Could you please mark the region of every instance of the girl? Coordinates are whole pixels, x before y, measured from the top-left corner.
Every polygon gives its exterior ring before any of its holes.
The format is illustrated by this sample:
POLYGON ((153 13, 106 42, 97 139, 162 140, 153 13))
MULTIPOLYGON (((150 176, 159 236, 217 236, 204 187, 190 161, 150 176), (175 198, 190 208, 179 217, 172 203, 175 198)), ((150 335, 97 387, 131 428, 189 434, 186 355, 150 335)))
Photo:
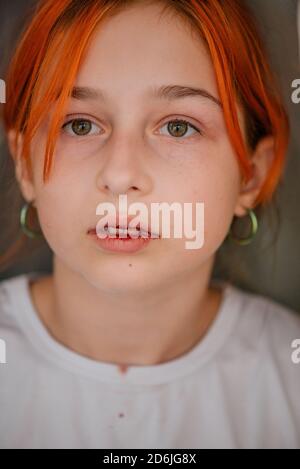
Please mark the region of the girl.
POLYGON ((258 221, 254 209, 267 205, 272 199, 284 170, 289 130, 287 117, 270 71, 255 25, 242 0, 139 1, 101 0, 45 0, 40 3, 19 42, 6 75, 7 94, 3 122, 24 203, 20 213, 21 228, 28 237, 43 236, 53 252, 53 274, 45 275, 32 271, 0 282, 0 336, 6 345, 7 364, 1 364, 0 434, 2 448, 257 448, 296 447, 300 445, 300 369, 297 363, 297 341, 300 337, 300 319, 291 310, 265 296, 244 291, 228 281, 211 279, 216 254, 225 240, 245 245, 254 239, 258 221), (139 203, 150 210, 152 203, 205 204, 204 244, 198 249, 185 249, 186 237, 163 237, 160 225, 149 219, 147 236, 130 237, 128 220, 117 206, 121 195, 127 196, 128 204, 139 203), (110 219, 106 239, 99 238, 97 206, 106 203, 117 208, 116 231, 110 219), (249 219, 252 227, 246 238, 238 238, 232 227, 233 217, 249 219), (125 233, 125 239, 114 239, 114 233, 125 233), (151 231, 159 235, 158 239, 148 239, 151 231))

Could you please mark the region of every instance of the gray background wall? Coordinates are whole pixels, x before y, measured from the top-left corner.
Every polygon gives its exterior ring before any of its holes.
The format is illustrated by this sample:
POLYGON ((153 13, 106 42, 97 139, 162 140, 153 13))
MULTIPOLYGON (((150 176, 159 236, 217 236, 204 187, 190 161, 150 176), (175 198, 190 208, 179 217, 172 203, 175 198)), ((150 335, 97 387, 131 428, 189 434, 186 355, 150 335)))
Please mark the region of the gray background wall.
MULTIPOLYGON (((248 247, 224 246, 221 251, 213 275, 220 278, 226 270, 226 259, 235 260, 232 276, 236 284, 246 290, 260 293, 273 298, 300 313, 300 216, 299 211, 300 189, 300 106, 291 102, 291 83, 296 78, 300 78, 300 70, 298 56, 297 21, 296 22, 297 0, 248 0, 249 5, 256 13, 273 66, 278 75, 284 97, 290 117, 292 129, 292 137, 289 150, 287 168, 281 184, 276 194, 276 198, 280 214, 280 223, 277 241, 272 243, 275 225, 270 224, 269 214, 262 219, 259 232, 254 243, 248 247)), ((12 48, 23 24, 35 4, 35 0, 15 0, 11 2, 1 0, 0 9, 0 78, 11 53, 12 48)), ((24 272, 34 270, 51 271, 51 252, 45 244, 27 259, 0 273, 0 280, 24 272)), ((3 214, 17 220, 18 216, 4 197, 7 186, 6 181, 0 178, 1 182, 0 191, 0 249, 2 253, 5 247, 1 241, 1 234, 5 229, 3 214)), ((6 143, 2 133, 0 131, 0 171, 4 175, 4 170, 10 163, 6 143)), ((272 209, 270 215, 272 220, 272 209)))

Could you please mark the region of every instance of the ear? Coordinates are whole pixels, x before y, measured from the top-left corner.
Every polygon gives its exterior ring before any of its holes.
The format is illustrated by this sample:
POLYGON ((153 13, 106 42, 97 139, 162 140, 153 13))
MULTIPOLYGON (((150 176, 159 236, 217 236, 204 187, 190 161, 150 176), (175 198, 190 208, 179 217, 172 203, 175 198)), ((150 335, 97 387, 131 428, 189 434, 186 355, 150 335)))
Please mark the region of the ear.
POLYGON ((19 185, 22 194, 25 200, 31 201, 35 199, 35 192, 32 177, 29 175, 28 170, 26 163, 22 157, 23 139, 23 135, 19 133, 17 143, 15 146, 16 130, 10 129, 7 136, 9 150, 15 164, 15 175, 19 185))
POLYGON ((266 136, 259 141, 252 156, 251 161, 253 168, 253 176, 251 180, 249 180, 247 184, 243 183, 241 185, 241 189, 238 198, 234 213, 237 216, 243 216, 247 214, 247 209, 253 207, 254 203, 267 176, 270 167, 274 158, 274 140, 273 136, 266 136))

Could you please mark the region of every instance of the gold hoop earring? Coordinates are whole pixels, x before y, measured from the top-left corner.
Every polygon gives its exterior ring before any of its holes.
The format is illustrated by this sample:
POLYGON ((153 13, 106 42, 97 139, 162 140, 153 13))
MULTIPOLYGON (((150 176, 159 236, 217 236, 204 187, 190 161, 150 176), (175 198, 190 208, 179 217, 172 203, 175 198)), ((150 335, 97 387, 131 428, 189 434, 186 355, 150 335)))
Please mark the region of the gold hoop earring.
POLYGON ((42 231, 36 232, 38 231, 33 230, 27 226, 27 221, 29 210, 33 205, 33 201, 29 202, 26 202, 21 209, 20 214, 20 224, 21 228, 25 235, 32 239, 35 238, 41 238, 43 235, 42 231))
POLYGON ((230 228, 229 232, 227 236, 231 239, 237 244, 242 246, 250 244, 253 240, 258 230, 258 221, 255 212, 251 209, 247 209, 247 213, 250 217, 251 225, 251 232, 249 236, 245 238, 238 238, 234 236, 232 230, 232 225, 230 228))

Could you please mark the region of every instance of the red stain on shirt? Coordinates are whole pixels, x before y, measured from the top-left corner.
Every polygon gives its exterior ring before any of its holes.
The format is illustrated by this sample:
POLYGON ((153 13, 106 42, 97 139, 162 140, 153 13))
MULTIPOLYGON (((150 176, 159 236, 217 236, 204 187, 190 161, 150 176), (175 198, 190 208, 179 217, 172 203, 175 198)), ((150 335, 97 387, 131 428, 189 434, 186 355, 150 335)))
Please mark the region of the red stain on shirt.
POLYGON ((128 366, 129 365, 122 364, 117 366, 119 367, 118 368, 120 372, 125 374, 127 372, 128 366))

